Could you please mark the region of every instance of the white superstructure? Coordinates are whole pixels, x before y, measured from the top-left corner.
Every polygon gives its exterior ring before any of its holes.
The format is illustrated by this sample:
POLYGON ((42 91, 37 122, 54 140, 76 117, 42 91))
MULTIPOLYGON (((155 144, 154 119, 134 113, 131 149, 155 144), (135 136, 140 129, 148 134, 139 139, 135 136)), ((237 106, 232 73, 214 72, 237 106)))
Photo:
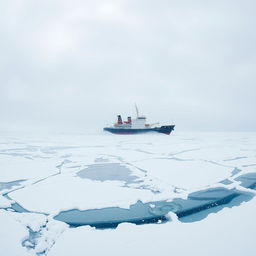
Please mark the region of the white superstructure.
POLYGON ((135 129, 144 128, 146 127, 146 117, 142 116, 143 117, 137 117, 137 118, 132 120, 132 122, 131 127, 135 129))
POLYGON ((123 121, 121 115, 119 115, 117 116, 118 120, 117 121, 114 125, 115 128, 120 129, 144 129, 151 128, 155 125, 160 123, 147 124, 146 121, 146 117, 143 115, 140 116, 139 113, 137 106, 135 105, 136 110, 137 118, 133 119, 131 119, 130 115, 127 119, 127 121, 123 121))

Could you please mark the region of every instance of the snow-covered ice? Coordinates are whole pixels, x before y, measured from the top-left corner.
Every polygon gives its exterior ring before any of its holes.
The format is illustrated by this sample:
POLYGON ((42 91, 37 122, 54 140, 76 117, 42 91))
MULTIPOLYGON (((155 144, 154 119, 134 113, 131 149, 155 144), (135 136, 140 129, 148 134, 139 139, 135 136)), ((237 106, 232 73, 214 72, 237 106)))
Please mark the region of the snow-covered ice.
POLYGON ((255 227, 253 218, 256 212, 255 204, 254 175, 256 171, 256 133, 174 133, 169 136, 158 134, 119 136, 104 133, 96 134, 31 135, 7 134, 0 136, 0 218, 1 224, 0 248, 6 252, 0 255, 50 255, 54 256, 76 254, 102 255, 104 253, 115 255, 147 254, 152 255, 159 253, 166 256, 172 253, 179 255, 230 255, 253 254, 252 238, 255 227), (121 209, 128 211, 132 205, 147 204, 155 212, 159 211, 156 201, 175 202, 164 210, 172 220, 160 225, 156 224, 137 225, 124 223, 112 230, 99 230, 86 226, 75 228, 54 219, 61 212, 70 210, 121 209), (210 191, 211 187, 215 192, 218 190, 248 193, 247 199, 222 207, 217 211, 209 209, 204 218, 195 218, 193 223, 181 222, 173 212, 173 205, 177 204, 178 200, 188 200, 198 191, 210 191), (243 186, 249 179, 251 186, 243 186), (244 179, 242 175, 252 173, 244 179), (198 247, 204 243, 203 249, 198 247))
POLYGON ((0 227, 1 225, 0 232, 0 255, 17 256, 25 256, 29 255, 28 251, 22 245, 22 241, 28 236, 28 232, 26 228, 18 223, 15 219, 10 216, 9 212, 2 210, 0 210, 0 227))

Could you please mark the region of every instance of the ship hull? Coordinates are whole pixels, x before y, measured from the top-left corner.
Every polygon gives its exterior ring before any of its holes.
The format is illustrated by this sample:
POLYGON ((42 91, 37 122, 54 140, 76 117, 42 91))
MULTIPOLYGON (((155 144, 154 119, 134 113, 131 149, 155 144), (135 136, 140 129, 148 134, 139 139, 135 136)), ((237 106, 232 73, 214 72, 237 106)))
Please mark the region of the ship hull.
POLYGON ((104 128, 104 131, 106 131, 110 132, 114 134, 129 134, 127 135, 134 134, 139 134, 152 132, 156 132, 165 134, 169 135, 174 129, 175 125, 167 125, 169 126, 165 126, 150 128, 143 128, 139 129, 127 128, 116 128, 108 127, 104 128))

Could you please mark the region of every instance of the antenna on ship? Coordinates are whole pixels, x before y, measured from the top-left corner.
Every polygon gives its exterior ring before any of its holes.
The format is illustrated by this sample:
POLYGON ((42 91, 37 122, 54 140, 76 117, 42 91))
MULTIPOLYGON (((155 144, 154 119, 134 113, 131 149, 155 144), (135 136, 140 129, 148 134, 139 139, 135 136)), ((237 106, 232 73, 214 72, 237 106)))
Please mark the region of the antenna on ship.
POLYGON ((137 117, 138 118, 139 117, 139 113, 138 108, 135 102, 135 106, 137 117))

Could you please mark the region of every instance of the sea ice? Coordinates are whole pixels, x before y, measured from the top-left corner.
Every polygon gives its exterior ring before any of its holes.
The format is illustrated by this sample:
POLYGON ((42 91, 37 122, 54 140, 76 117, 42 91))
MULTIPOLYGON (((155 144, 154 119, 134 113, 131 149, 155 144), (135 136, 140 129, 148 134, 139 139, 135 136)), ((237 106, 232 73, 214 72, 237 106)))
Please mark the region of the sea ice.
MULTIPOLYGON (((152 224, 138 226, 131 224, 120 224, 116 230, 96 230, 90 227, 70 228, 64 223, 51 219, 54 215, 64 210, 79 209, 83 210, 117 206, 126 209, 137 202, 155 202, 163 200, 186 200, 187 196, 200 191, 218 187, 228 190, 236 189, 248 193, 253 190, 241 187, 251 181, 247 173, 256 173, 256 133, 181 133, 175 132, 169 136, 160 134, 144 135, 118 136, 107 134, 92 134, 41 136, 2 136, 0 147, 0 207, 8 210, 0 210, 0 255, 43 255, 62 256, 74 254, 78 255, 100 255, 104 254, 119 255, 157 254, 166 255, 229 255, 236 256, 244 254, 250 255, 254 253, 253 241, 255 229, 254 221, 255 209, 255 198, 237 207, 225 208, 195 223, 168 222, 160 225, 152 224), (22 209, 18 204, 32 212, 20 213, 11 211, 22 209)), ((157 207, 151 207, 157 211, 157 207)))
POLYGON ((27 248, 22 247, 22 241, 28 236, 28 232, 26 228, 19 224, 10 214, 10 213, 4 210, 0 210, 0 255, 7 256, 28 256, 29 254, 26 249, 27 248))

